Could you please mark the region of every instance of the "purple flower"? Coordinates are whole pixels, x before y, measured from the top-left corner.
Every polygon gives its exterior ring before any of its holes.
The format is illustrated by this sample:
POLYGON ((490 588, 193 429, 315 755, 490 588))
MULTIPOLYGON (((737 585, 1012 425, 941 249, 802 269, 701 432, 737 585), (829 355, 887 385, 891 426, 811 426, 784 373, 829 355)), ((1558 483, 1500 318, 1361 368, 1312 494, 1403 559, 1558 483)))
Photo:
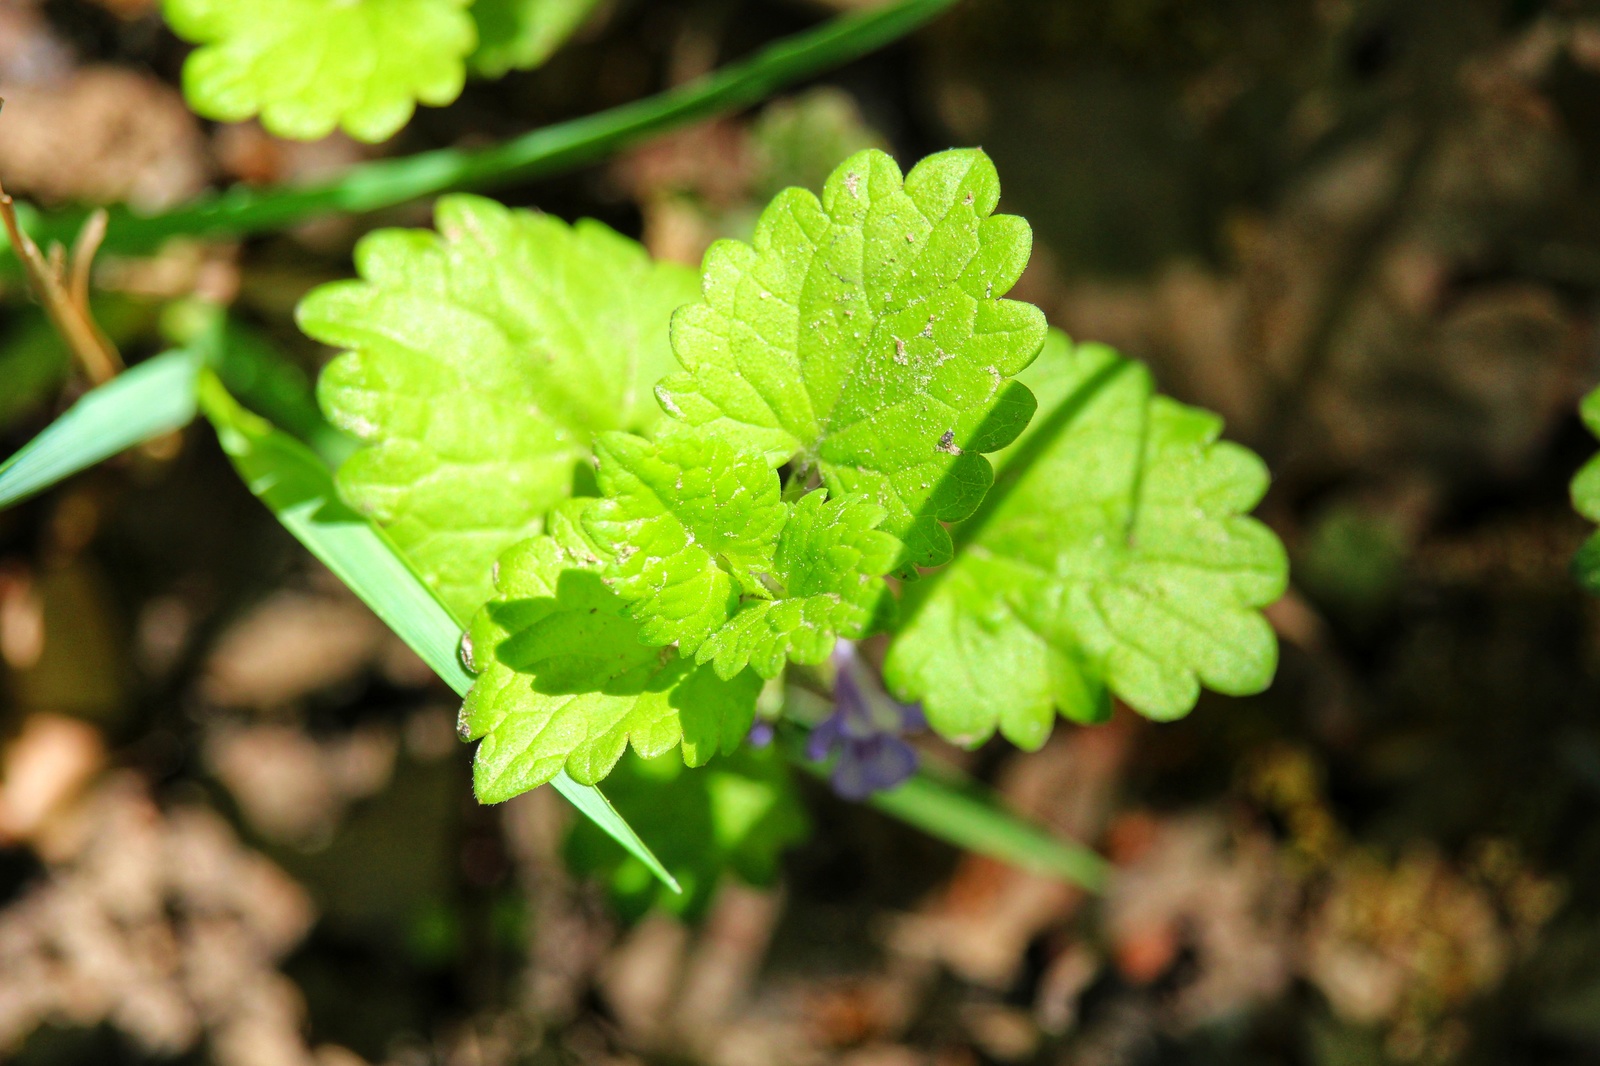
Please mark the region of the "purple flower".
POLYGON ((915 750, 903 739, 901 734, 926 727, 921 707, 904 705, 888 697, 849 641, 840 640, 831 658, 836 672, 834 692, 835 711, 811 732, 805 753, 812 761, 821 761, 836 753, 838 757, 831 773, 832 787, 841 797, 859 801, 875 792, 898 786, 915 772, 918 760, 915 750))
POLYGON ((757 718, 752 724, 747 736, 748 743, 755 748, 764 748, 771 744, 775 737, 775 728, 771 720, 763 718, 757 718))

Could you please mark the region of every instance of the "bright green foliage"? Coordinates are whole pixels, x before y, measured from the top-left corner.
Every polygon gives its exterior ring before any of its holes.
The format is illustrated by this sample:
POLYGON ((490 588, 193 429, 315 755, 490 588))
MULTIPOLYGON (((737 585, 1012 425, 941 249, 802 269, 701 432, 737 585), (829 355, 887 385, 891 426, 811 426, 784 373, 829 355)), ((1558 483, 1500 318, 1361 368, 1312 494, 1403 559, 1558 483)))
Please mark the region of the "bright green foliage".
POLYGON ((1252 452, 1219 439, 1221 419, 1154 394, 1148 371, 1102 346, 1069 347, 1062 337, 1024 377, 1040 396, 1042 415, 1002 461, 1001 479, 983 509, 957 535, 964 548, 954 564, 922 593, 886 660, 886 679, 901 698, 921 700, 932 728, 958 743, 978 744, 996 730, 1028 750, 1040 747, 1051 731, 1055 708, 1077 721, 1095 721, 1107 713, 1106 689, 1152 719, 1176 719, 1193 708, 1201 684, 1227 694, 1253 694, 1269 684, 1276 665, 1276 639, 1258 609, 1283 594, 1287 567, 1282 545, 1266 527, 1245 515, 1267 489, 1267 469, 1252 452))
POLYGON ((719 674, 727 674, 749 665, 763 677, 775 678, 788 660, 814 665, 827 659, 840 636, 853 639, 870 631, 877 612, 887 604, 882 576, 893 564, 901 546, 898 540, 876 528, 887 517, 884 509, 862 495, 827 500, 821 491, 809 493, 794 505, 776 547, 770 578, 773 598, 751 597, 734 617, 698 649, 697 661, 713 661, 719 674))
POLYGON ((700 766, 715 754, 732 752, 749 732, 761 683, 749 670, 725 680, 669 649, 645 645, 622 600, 602 582, 600 562, 572 514, 586 501, 574 501, 552 517, 552 534, 521 542, 499 560, 496 596, 479 612, 464 644, 472 668, 480 675, 461 713, 461 731, 464 739, 482 738, 475 761, 475 788, 481 802, 499 802, 544 783, 564 769, 579 783, 594 784, 606 777, 629 743, 643 756, 654 757, 681 745, 685 763, 700 766))
POLYGON ((984 455, 1011 442, 1027 423, 1036 405, 1026 388, 1010 380, 1035 357, 1046 335, 1043 315, 1030 305, 999 299, 1017 280, 1030 257, 1031 233, 1021 218, 993 214, 1001 192, 993 165, 980 150, 949 151, 924 159, 905 178, 891 157, 870 149, 848 158, 828 179, 821 200, 801 189, 787 189, 763 211, 752 246, 723 240, 709 250, 703 267, 703 302, 684 308, 673 318, 672 345, 685 372, 667 378, 656 391, 669 414, 763 454, 773 466, 795 459, 803 469, 816 469, 835 496, 864 492, 888 511, 884 529, 905 541, 901 564, 935 565, 950 558, 950 539, 940 522, 962 519, 977 506, 993 477, 984 455))
POLYGON ((595 444, 602 497, 586 515, 586 525, 600 546, 616 559, 611 583, 640 621, 643 639, 658 646, 676 642, 686 652, 692 652, 736 611, 740 595, 764 589, 759 575, 767 564, 786 517, 777 476, 758 456, 739 452, 723 441, 692 434, 673 434, 657 445, 632 435, 605 434, 595 444))
POLYGON ((322 373, 318 393, 330 421, 372 445, 353 456, 339 471, 340 490, 351 504, 377 518, 457 613, 468 617, 490 596, 492 563, 507 547, 539 531, 545 512, 570 494, 576 465, 587 458, 595 430, 648 428, 661 416, 648 390, 672 360, 666 337, 671 311, 694 293, 692 273, 676 266, 653 264, 640 246, 592 220, 571 226, 543 214, 508 209, 481 197, 455 196, 439 200, 438 231, 382 230, 363 239, 355 255, 360 278, 316 289, 300 306, 299 321, 310 336, 348 350, 322 373))
MULTIPOLYGON (((1577 511, 1592 522, 1600 522, 1600 455, 1590 459, 1580 470, 1571 484, 1571 499, 1577 511)), ((1594 534, 1583 545, 1573 563, 1574 573, 1581 584, 1590 592, 1600 593, 1600 534, 1594 534)), ((1600 438, 1600 389, 1585 396, 1580 407, 1581 418, 1592 434, 1600 438)))
MULTIPOLYGON (((217 430, 219 442, 250 489, 276 515, 280 522, 457 693, 465 696, 472 682, 458 655, 460 626, 375 525, 338 502, 332 476, 320 459, 303 444, 238 405, 211 371, 201 370, 197 400, 217 430)), ((608 837, 638 859, 642 867, 670 886, 673 880, 653 854, 596 788, 578 784, 562 773, 552 784, 608 837)), ((192 383, 187 391, 193 401, 195 389, 192 383)))
POLYGON ((305 140, 322 138, 340 126, 357 140, 376 142, 390 137, 409 120, 417 102, 445 105, 460 95, 465 75, 465 59, 478 43, 473 21, 465 9, 469 0, 165 0, 165 16, 176 34, 201 46, 186 61, 183 78, 185 94, 192 107, 203 116, 222 121, 241 121, 259 114, 265 128, 281 136, 305 140))
POLYGON ((793 505, 780 499, 779 478, 758 453, 737 450, 721 438, 680 430, 655 443, 624 434, 606 434, 596 444, 601 497, 585 514, 586 527, 614 562, 607 579, 639 622, 642 639, 657 645, 673 644, 700 663, 713 662, 718 675, 729 679, 750 665, 764 677, 776 677, 786 661, 823 662, 839 637, 859 638, 873 621, 884 592, 883 576, 898 554, 899 541, 877 529, 885 510, 861 495, 828 500, 824 492, 812 492, 793 505))
POLYGON ((646 866, 587 823, 575 823, 567 839, 566 854, 574 869, 601 877, 626 919, 636 920, 656 905, 692 920, 702 915, 726 871, 757 885, 769 884, 776 876, 783 851, 807 837, 810 827, 782 758, 774 749, 745 748, 702 769, 691 770, 669 755, 647 761, 631 755, 620 761, 605 790, 618 811, 640 832, 684 889, 679 896, 654 883, 646 866))
POLYGON ((571 501, 554 512, 550 534, 521 542, 505 553, 497 565, 496 594, 479 613, 463 645, 479 678, 462 711, 463 738, 481 739, 474 778, 480 800, 495 803, 537 786, 564 768, 576 781, 593 784, 607 777, 628 745, 648 759, 678 747, 691 768, 738 747, 753 721, 761 676, 775 677, 789 660, 820 664, 840 638, 865 634, 885 600, 883 575, 898 554, 899 542, 876 529, 884 510, 861 495, 832 501, 819 490, 792 504, 781 500, 777 476, 758 454, 739 453, 722 440, 682 430, 656 442, 624 433, 603 433, 596 442, 600 498, 571 501))
POLYGON ((476 72, 488 77, 498 77, 513 69, 530 69, 540 66, 580 25, 599 0, 475 0, 471 12, 477 26, 479 46, 469 61, 476 72))

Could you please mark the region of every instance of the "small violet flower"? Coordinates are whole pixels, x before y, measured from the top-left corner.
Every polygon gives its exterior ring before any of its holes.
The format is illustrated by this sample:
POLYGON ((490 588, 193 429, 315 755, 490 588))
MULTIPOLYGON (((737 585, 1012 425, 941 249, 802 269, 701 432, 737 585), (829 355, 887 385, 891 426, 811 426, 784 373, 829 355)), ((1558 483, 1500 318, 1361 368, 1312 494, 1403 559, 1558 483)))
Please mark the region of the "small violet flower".
POLYGON ((775 738, 775 726, 771 720, 764 718, 758 718, 752 723, 746 741, 754 748, 765 748, 771 744, 775 738))
POLYGON ((805 753, 810 760, 820 761, 837 752, 838 758, 831 773, 832 787, 841 797, 859 801, 875 792, 894 788, 915 773, 918 761, 916 752, 901 735, 927 726, 920 706, 909 706, 893 700, 885 693, 850 641, 840 640, 831 658, 836 672, 834 691, 835 711, 811 732, 805 753))

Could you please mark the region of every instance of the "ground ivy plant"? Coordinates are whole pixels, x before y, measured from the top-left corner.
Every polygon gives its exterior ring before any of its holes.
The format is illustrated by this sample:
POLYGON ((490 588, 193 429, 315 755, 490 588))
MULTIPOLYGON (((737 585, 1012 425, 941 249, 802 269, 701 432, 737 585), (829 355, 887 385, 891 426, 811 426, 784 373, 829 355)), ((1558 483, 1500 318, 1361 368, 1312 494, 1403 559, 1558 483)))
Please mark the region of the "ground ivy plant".
MULTIPOLYGON (((38 244, 145 251, 167 237, 271 232, 323 214, 368 211, 549 172, 749 103, 925 26, 954 0, 889 0, 775 43, 688 85, 487 147, 374 160, 313 187, 235 188, 158 215, 28 217, 0 194, 12 249, 65 341, 100 384, 0 467, 0 510, 122 449, 182 427, 201 410, 251 491, 463 699, 459 731, 476 744, 475 791, 495 803, 548 782, 584 815, 568 836, 568 857, 604 880, 630 916, 652 906, 700 914, 725 871, 760 883, 807 830, 792 767, 960 847, 1097 890, 1105 861, 1009 814, 947 767, 919 766, 918 731, 971 747, 999 734, 1025 749, 1044 744, 1059 714, 1082 724, 1105 719, 1115 698, 1153 719, 1186 714, 1203 688, 1243 695, 1269 683, 1277 649, 1260 610, 1283 590, 1286 564, 1277 540, 1247 515, 1267 483, 1259 460, 1222 439, 1216 418, 1155 395, 1149 373, 1100 345, 1074 345, 1028 303, 1007 299, 1032 253, 1028 224, 1002 212, 996 170, 982 151, 941 152, 903 173, 840 97, 824 107, 773 108, 755 130, 758 185, 820 185, 777 192, 748 242, 718 242, 697 271, 653 260, 638 244, 591 220, 572 223, 465 194, 440 198, 433 230, 379 230, 358 245, 355 277, 319 288, 297 310, 304 332, 338 351, 319 379, 317 412, 289 364, 246 340, 224 309, 185 300, 163 318, 176 349, 119 373, 65 257, 38 244)), ((194 46, 183 75, 191 106, 218 121, 256 120, 277 137, 387 139, 423 104, 449 104, 467 80, 540 65, 599 5, 593 0, 163 0, 170 27, 194 46)), ((1600 511, 1587 473, 1575 493, 1591 517, 1600 511)))
MULTIPOLYGON (((1001 190, 993 163, 978 149, 940 152, 904 173, 888 154, 872 148, 845 159, 818 194, 789 188, 763 211, 751 242, 721 241, 708 251, 698 281, 595 222, 567 223, 469 196, 441 200, 436 231, 378 231, 357 250, 358 279, 320 288, 301 305, 300 320, 309 334, 345 351, 324 371, 319 394, 329 418, 367 443, 338 473, 348 503, 376 517, 458 614, 473 617, 462 652, 477 681, 460 714, 461 736, 478 741, 475 786, 484 802, 502 801, 565 773, 625 797, 716 760, 745 759, 777 731, 814 729, 811 755, 834 760, 836 785, 854 797, 898 783, 916 763, 898 734, 922 722, 948 741, 973 747, 997 732, 1024 749, 1042 745, 1058 713, 1083 724, 1104 720, 1115 696, 1151 719, 1187 714, 1203 687, 1238 696, 1262 690, 1275 672, 1276 642, 1260 610, 1283 593, 1287 566, 1280 542, 1248 513, 1267 487, 1265 467, 1250 451, 1220 439, 1220 419, 1155 394, 1149 372, 1100 345, 1073 345, 1033 306, 1006 298, 1032 252, 1027 222, 997 211, 1001 190), (831 701, 819 715, 785 694, 803 689, 831 701)), ((765 846, 733 833, 725 851, 761 857, 765 846)), ((708 792, 708 819, 737 817, 708 792)))

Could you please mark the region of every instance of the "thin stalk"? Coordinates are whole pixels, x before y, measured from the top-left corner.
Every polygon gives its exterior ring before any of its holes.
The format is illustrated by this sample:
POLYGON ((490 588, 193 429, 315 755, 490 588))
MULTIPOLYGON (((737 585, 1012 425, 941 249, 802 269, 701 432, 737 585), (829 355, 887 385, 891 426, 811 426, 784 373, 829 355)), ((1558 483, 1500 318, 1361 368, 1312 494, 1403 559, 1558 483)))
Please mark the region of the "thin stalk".
POLYGON ((31 287, 50 319, 93 384, 101 385, 115 377, 122 367, 120 355, 93 322, 88 303, 88 276, 94 253, 106 231, 107 219, 104 211, 95 211, 85 222, 75 243, 76 253, 69 264, 60 245, 54 245, 48 257, 21 228, 12 198, 0 186, 0 216, 17 259, 22 265, 31 287))

